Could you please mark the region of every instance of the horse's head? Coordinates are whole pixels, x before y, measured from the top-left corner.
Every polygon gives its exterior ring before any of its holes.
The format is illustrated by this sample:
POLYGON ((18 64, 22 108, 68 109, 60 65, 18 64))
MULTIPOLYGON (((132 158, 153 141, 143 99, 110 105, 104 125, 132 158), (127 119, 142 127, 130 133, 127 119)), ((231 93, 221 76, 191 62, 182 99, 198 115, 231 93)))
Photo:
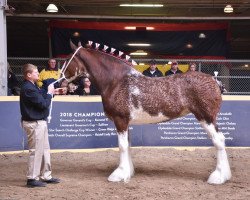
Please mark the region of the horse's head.
POLYGON ((70 45, 74 53, 70 54, 69 57, 62 68, 62 77, 64 77, 70 82, 81 77, 86 76, 84 77, 89 77, 89 75, 83 62, 81 62, 77 54, 78 54, 82 47, 80 42, 79 44, 78 42, 78 47, 76 46, 70 41, 70 45))
POLYGON ((70 43, 71 48, 74 52, 62 71, 63 78, 64 77, 70 81, 82 76, 87 76, 100 92, 106 90, 107 86, 111 87, 117 84, 121 78, 129 74, 134 73, 135 69, 132 69, 132 64, 134 61, 127 55, 120 51, 116 51, 116 49, 107 47, 106 45, 101 45, 97 43, 93 44, 93 41, 88 41, 88 48, 82 47, 81 43, 78 43, 78 47, 71 42, 70 43), (133 61, 128 61, 131 59, 133 61))

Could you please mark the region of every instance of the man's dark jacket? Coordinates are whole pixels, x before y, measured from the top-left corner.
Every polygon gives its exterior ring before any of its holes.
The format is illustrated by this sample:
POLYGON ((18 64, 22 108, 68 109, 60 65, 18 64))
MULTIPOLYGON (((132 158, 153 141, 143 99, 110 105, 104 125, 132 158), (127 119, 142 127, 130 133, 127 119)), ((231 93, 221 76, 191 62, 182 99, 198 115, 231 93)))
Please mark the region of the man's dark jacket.
POLYGON ((163 75, 161 71, 157 68, 156 68, 154 73, 153 74, 150 72, 150 68, 146 69, 144 72, 143 70, 143 75, 150 77, 162 77, 163 75))
POLYGON ((46 120, 49 114, 49 107, 51 102, 52 96, 53 95, 47 94, 43 94, 41 90, 34 84, 31 82, 27 80, 25 80, 21 88, 20 97, 20 108, 21 112, 22 120, 28 121, 45 120, 46 120))
POLYGON ((170 75, 184 73, 180 70, 178 68, 175 74, 174 72, 170 70, 166 71, 165 76, 169 76, 170 75))

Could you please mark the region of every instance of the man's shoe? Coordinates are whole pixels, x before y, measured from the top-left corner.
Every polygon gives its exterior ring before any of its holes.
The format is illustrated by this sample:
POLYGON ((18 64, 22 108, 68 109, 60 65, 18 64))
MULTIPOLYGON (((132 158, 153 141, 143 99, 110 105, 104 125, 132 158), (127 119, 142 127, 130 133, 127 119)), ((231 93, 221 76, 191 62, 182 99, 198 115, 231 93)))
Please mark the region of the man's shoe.
POLYGON ((41 181, 33 179, 28 179, 27 182, 27 187, 32 187, 30 188, 37 187, 45 187, 47 184, 41 181))
POLYGON ((52 178, 48 180, 43 180, 43 182, 50 184, 55 184, 60 183, 60 179, 56 178, 52 178))

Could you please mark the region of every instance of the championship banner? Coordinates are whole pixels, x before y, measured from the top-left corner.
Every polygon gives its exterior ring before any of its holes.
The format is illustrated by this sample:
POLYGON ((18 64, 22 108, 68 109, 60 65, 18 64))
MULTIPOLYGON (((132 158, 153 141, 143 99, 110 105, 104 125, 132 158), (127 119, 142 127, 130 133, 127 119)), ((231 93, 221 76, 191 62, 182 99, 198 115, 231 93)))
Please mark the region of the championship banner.
MULTIPOLYGON (((107 118, 104 113, 100 97, 73 97, 63 98, 57 97, 53 103, 52 117, 51 124, 48 124, 51 149, 78 149, 101 148, 112 148, 118 146, 116 129, 112 121, 107 118)), ((131 146, 213 146, 211 141, 199 123, 192 114, 171 121, 154 124, 140 125, 129 126, 131 142, 131 146)), ((228 98, 224 96, 227 100, 223 101, 221 109, 217 118, 217 123, 219 127, 219 131, 223 133, 226 139, 226 146, 235 147, 250 147, 250 141, 249 132, 250 126, 249 122, 250 110, 250 97, 244 96, 235 98, 228 96, 228 98)), ((0 114, 2 117, 0 129, 0 151, 10 151, 27 149, 26 136, 20 125, 20 121, 19 100, 1 100, 0 102, 0 114)))

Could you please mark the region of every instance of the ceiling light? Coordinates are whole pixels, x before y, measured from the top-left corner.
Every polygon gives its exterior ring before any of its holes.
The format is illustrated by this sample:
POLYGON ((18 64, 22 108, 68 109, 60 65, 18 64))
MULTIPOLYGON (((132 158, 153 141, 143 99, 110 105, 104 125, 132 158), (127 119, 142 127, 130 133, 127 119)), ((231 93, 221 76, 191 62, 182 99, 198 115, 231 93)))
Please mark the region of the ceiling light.
POLYGON ((136 30, 136 27, 132 26, 127 26, 123 29, 130 30, 136 30))
POLYGON ((80 35, 80 33, 78 32, 74 32, 73 35, 75 37, 79 37, 80 35))
POLYGON ((54 4, 49 4, 46 10, 48 12, 54 13, 59 11, 58 10, 58 9, 56 5, 54 4))
POLYGON ((163 7, 163 4, 120 4, 121 7, 163 7))
POLYGON ((230 5, 226 5, 224 9, 224 12, 227 13, 232 13, 233 11, 233 7, 230 5))
POLYGON ((139 63, 140 66, 146 65, 143 63, 139 63))
POLYGON ((146 27, 146 30, 154 30, 154 27, 146 27))
POLYGON ((151 44, 145 43, 130 43, 126 45, 131 46, 141 46, 142 47, 147 46, 151 46, 151 44))
POLYGON ((247 64, 245 64, 244 67, 247 68, 250 66, 247 64))
POLYGON ((189 43, 189 44, 186 45, 186 47, 190 49, 191 48, 193 48, 193 45, 189 43))
POLYGON ((206 35, 204 33, 200 33, 199 36, 199 38, 204 39, 202 38, 206 38, 206 35))
POLYGON ((148 54, 148 53, 142 50, 137 50, 137 51, 130 53, 130 55, 143 56, 149 55, 148 54))
POLYGON ((127 26, 123 28, 126 30, 136 30, 142 28, 146 29, 147 30, 154 30, 154 27, 141 27, 131 26, 127 26))

